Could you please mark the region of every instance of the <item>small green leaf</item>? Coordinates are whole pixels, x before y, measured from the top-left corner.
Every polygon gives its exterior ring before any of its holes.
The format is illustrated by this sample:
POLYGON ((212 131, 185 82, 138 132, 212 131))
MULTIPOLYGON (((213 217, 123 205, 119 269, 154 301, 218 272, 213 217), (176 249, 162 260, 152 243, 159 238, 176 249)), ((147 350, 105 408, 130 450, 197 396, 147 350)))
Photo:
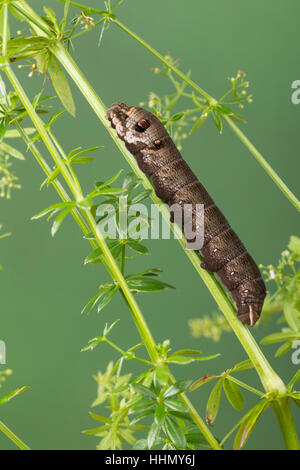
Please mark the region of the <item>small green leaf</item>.
POLYGON ((190 387, 191 383, 191 381, 189 380, 181 380, 176 382, 172 385, 165 391, 163 395, 165 399, 170 397, 175 396, 185 391, 190 387))
POLYGON ((18 388, 4 396, 3 395, 0 399, 0 405, 2 405, 6 403, 12 399, 25 391, 30 387, 27 386, 23 386, 25 387, 18 388))
MULTIPOLYGON (((25 160, 25 158, 21 152, 20 152, 16 149, 6 143, 2 142, 0 145, 0 150, 19 160, 25 160)), ((1 128, 0 130, 0 135, 1 133, 1 128)), ((1 136, 0 138, 1 140, 1 136)))
POLYGON ((293 344, 293 342, 292 341, 288 341, 284 343, 276 350, 275 357, 279 357, 287 353, 291 348, 293 344))
POLYGON ((35 62, 36 60, 37 69, 40 74, 45 74, 48 66, 49 57, 49 53, 48 50, 45 50, 38 53, 38 54, 34 56, 35 62))
POLYGON ((101 427, 94 428, 87 430, 83 430, 82 433, 86 435, 92 435, 101 436, 107 433, 105 432, 108 431, 109 427, 104 425, 105 426, 99 426, 101 427))
POLYGON ((244 361, 243 361, 237 364, 231 369, 232 371, 233 372, 237 372, 246 370, 254 368, 252 361, 249 359, 244 361))
POLYGON ((57 232, 62 224, 62 223, 67 215, 69 214, 72 209, 73 208, 66 208, 58 215, 53 224, 51 230, 51 234, 53 238, 57 232))
POLYGON ((140 192, 135 196, 131 199, 131 204, 135 204, 139 203, 144 200, 148 198, 152 193, 153 192, 152 189, 148 189, 150 190, 145 190, 140 192))
POLYGON ((220 103, 217 106, 217 110, 222 114, 226 115, 230 115, 234 113, 233 112, 231 109, 220 103))
POLYGON ((192 432, 187 434, 186 435, 186 439, 188 443, 192 445, 199 446, 207 448, 210 448, 205 438, 202 433, 198 432, 192 432))
POLYGON ((236 121, 240 123, 244 123, 246 122, 244 118, 241 115, 234 111, 233 110, 230 116, 231 119, 236 121))
POLYGON ((193 420, 190 414, 189 413, 174 411, 176 410, 170 410, 169 413, 169 415, 174 417, 176 418, 180 418, 182 420, 193 422, 193 420))
POLYGON ((180 112, 178 113, 177 113, 168 119, 169 122, 174 122, 179 120, 183 117, 185 113, 184 112, 180 112))
POLYGON ((133 413, 138 414, 143 413, 147 411, 152 410, 154 414, 155 408, 155 403, 152 399, 152 401, 147 400, 142 400, 132 406, 131 407, 129 413, 129 414, 133 413))
POLYGON ((270 404, 269 400, 265 400, 260 402, 251 409, 245 416, 242 421, 239 429, 236 435, 234 442, 234 446, 233 447, 235 451, 241 449, 250 435, 257 421, 261 415, 270 404))
MULTIPOLYGON (((124 192, 124 189, 120 188, 112 188, 108 186, 106 188, 102 189, 100 189, 98 188, 92 191, 89 196, 94 197, 102 196, 106 196, 120 194, 124 192)), ((108 202, 106 201, 105 201, 106 203, 108 202)))
POLYGON ((98 304, 97 310, 98 312, 102 311, 105 306, 110 302, 119 289, 119 286, 114 286, 104 294, 104 295, 98 304))
POLYGON ((161 427, 162 426, 155 422, 154 421, 150 428, 147 438, 147 441, 148 449, 151 450, 159 434, 161 427))
POLYGON ((215 355, 199 357, 195 358, 187 357, 186 356, 172 355, 167 358, 167 362, 170 363, 184 364, 189 364, 196 361, 204 361, 213 359, 220 356, 220 354, 215 354, 215 355))
POLYGON ((133 384, 133 387, 135 390, 143 395, 148 396, 152 398, 156 399, 157 396, 156 395, 150 388, 143 386, 145 385, 137 384, 133 384))
POLYGON ((125 176, 122 187, 128 192, 128 193, 132 191, 138 186, 139 186, 140 182, 134 173, 130 172, 125 176))
POLYGON ((165 421, 165 425, 164 425, 168 436, 177 449, 185 449, 186 445, 186 439, 183 431, 176 419, 173 418, 169 416, 167 416, 165 421))
POLYGON ((139 439, 141 440, 136 441, 133 447, 133 450, 142 450, 146 449, 147 443, 148 442, 144 439, 139 439))
POLYGON ((43 6, 44 11, 46 14, 50 19, 53 24, 53 25, 57 27, 57 21, 55 13, 52 9, 47 7, 48 8, 44 7, 43 6))
POLYGON ((92 350, 102 342, 103 342, 103 338, 101 337, 97 337, 90 340, 89 341, 88 345, 82 348, 81 351, 81 352, 85 352, 91 350, 92 350))
POLYGON ((195 390, 205 384, 218 378, 220 376, 212 376, 206 375, 197 380, 190 386, 189 391, 191 392, 195 390))
POLYGON ((239 386, 228 378, 225 378, 224 382, 223 383, 223 387, 228 400, 233 407, 239 411, 243 410, 244 404, 244 399, 239 386))
POLYGON ((88 308, 89 312, 94 308, 98 301, 104 294, 109 288, 108 286, 107 288, 102 290, 87 303, 81 312, 82 315, 88 308))
POLYGON ((54 54, 50 54, 50 57, 48 67, 49 74, 56 92, 66 110, 73 116, 75 116, 75 106, 70 88, 67 80, 63 72, 59 63, 54 54))
POLYGON ((290 340, 294 341, 295 340, 300 339, 300 333, 292 332, 293 331, 289 332, 282 332, 271 334, 265 337, 261 340, 261 344, 270 344, 290 340))
POLYGON ((300 261, 300 238, 294 235, 290 237, 288 248, 291 252, 297 255, 297 260, 300 261))
POLYGON ((217 416, 219 410, 222 391, 223 381, 222 379, 219 379, 213 388, 210 395, 207 403, 206 412, 206 421, 208 425, 212 425, 215 420, 217 416))
POLYGON ((56 168, 54 170, 49 176, 43 183, 41 187, 41 190, 45 183, 46 183, 48 187, 57 177, 58 177, 60 173, 60 169, 56 168))
POLYGON ((127 241, 127 246, 128 246, 135 251, 142 254, 148 254, 149 252, 148 248, 141 243, 136 241, 130 240, 127 241))
MULTIPOLYGON (((7 122, 6 118, 2 118, 0 121, 0 143, 1 143, 5 135, 7 127, 7 122)), ((4 143, 0 144, 3 145, 3 144, 4 143)))
MULTIPOLYGON (((11 233, 4 233, 6 234, 1 234, 0 236, 0 240, 1 240, 10 236, 11 236, 11 233)), ((1 225, 0 227, 1 229, 1 225)))
POLYGON ((130 426, 132 426, 137 423, 146 418, 150 416, 153 416, 155 412, 155 408, 153 405, 152 409, 149 409, 136 415, 130 422, 130 426))
POLYGON ((157 365, 155 372, 157 379, 162 386, 163 386, 167 385, 169 376, 169 373, 167 365, 163 363, 161 363, 157 365))
POLYGON ((174 352, 173 355, 199 355, 203 353, 199 350, 195 349, 183 349, 174 352))
POLYGON ((283 308, 284 314, 289 327, 295 332, 299 334, 299 338, 300 338, 299 327, 299 314, 298 310, 294 307, 294 305, 289 302, 285 302, 283 308))
POLYGON ((299 407, 300 407, 300 398, 298 399, 297 399, 293 397, 292 397, 295 404, 299 407))
POLYGON ((220 134, 222 133, 223 126, 221 117, 220 116, 217 111, 213 110, 212 112, 213 116, 213 119, 216 126, 220 134))
POLYGON ((63 110, 57 110, 51 117, 48 122, 46 127, 48 128, 46 129, 50 129, 53 124, 63 115, 65 111, 63 110))
POLYGON ((197 121, 196 121, 191 130, 191 133, 195 132, 195 131, 203 125, 207 118, 209 114, 207 110, 206 112, 203 112, 197 121))
POLYGON ((168 284, 158 280, 157 279, 141 277, 133 277, 129 276, 131 277, 127 277, 127 283, 131 290, 138 292, 151 292, 164 290, 169 289, 174 289, 174 287, 168 284))
MULTIPOLYGON (((72 150, 68 155, 68 159, 69 161, 73 161, 73 159, 86 154, 97 150, 101 148, 103 148, 103 146, 95 146, 85 149, 80 148, 82 147, 78 147, 72 150)), ((122 170, 119 172, 120 173, 122 170)))
POLYGON ((101 256, 103 252, 101 248, 98 248, 94 250, 85 258, 84 263, 85 264, 86 264, 90 263, 99 258, 100 254, 101 256))
POLYGON ((87 164, 93 161, 95 159, 92 157, 83 156, 81 157, 74 157, 72 161, 72 164, 87 164))
POLYGON ((164 422, 166 414, 165 415, 165 410, 164 403, 162 402, 160 402, 156 408, 155 413, 155 419, 158 424, 162 425, 164 422))
MULTIPOLYGON (((19 138, 21 137, 20 132, 14 129, 10 129, 6 131, 5 138, 19 138)), ((28 136, 36 132, 36 129, 34 128, 24 128, 23 130, 27 136, 28 136)))
POLYGON ((72 208, 76 206, 76 203, 74 202, 61 202, 52 205, 40 212, 32 217, 31 216, 31 220, 35 220, 44 216, 48 213, 54 211, 54 210, 58 210, 66 208, 72 208))
POLYGON ((288 385, 289 389, 291 390, 300 379, 300 368, 295 374, 290 381, 288 385))
POLYGON ((92 412, 89 412, 89 415, 94 419, 101 422, 109 424, 112 424, 112 421, 108 418, 101 416, 92 412))
POLYGON ((189 411, 188 407, 180 400, 175 398, 166 398, 164 402, 166 407, 173 411, 177 411, 181 413, 188 413, 189 411))

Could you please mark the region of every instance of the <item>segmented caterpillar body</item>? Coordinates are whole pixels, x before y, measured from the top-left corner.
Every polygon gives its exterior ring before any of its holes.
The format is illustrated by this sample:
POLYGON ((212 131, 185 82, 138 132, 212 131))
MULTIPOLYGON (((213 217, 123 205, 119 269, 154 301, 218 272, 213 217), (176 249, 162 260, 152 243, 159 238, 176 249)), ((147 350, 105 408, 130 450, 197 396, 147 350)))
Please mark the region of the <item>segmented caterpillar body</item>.
POLYGON ((165 128, 156 116, 144 109, 132 106, 128 106, 123 103, 117 103, 110 107, 107 114, 113 128, 115 128, 120 139, 124 141, 127 148, 135 157, 141 170, 150 177, 157 195, 170 206, 174 204, 204 204, 204 243, 201 251, 203 258, 201 267, 218 275, 225 286, 230 291, 238 309, 237 314, 239 319, 244 323, 253 326, 259 318, 266 293, 266 288, 258 267, 222 213, 182 157, 165 128))

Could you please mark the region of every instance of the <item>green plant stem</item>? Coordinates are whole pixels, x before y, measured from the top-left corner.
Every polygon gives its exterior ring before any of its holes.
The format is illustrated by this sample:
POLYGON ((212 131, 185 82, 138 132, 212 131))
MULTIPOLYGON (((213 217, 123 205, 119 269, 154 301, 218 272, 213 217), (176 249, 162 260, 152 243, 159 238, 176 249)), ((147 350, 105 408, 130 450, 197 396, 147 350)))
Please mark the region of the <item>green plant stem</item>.
MULTIPOLYGON (((157 204, 164 218, 171 227, 185 252, 217 303, 248 355, 254 365, 267 392, 276 391, 281 394, 285 393, 286 389, 282 381, 274 371, 264 356, 248 329, 237 319, 235 309, 220 284, 213 275, 200 267, 200 256, 194 251, 185 249, 185 241, 181 229, 176 225, 170 224, 168 207, 153 193, 151 197, 155 204, 157 204)), ((124 143, 118 139, 116 133, 109 125, 106 115, 106 109, 104 104, 71 57, 62 44, 58 42, 50 48, 54 54, 64 67, 87 100, 94 111, 110 134, 116 144, 123 154, 130 166, 142 181, 145 188, 154 190, 147 177, 139 169, 135 159, 126 149, 124 143)), ((34 13, 34 21, 45 30, 46 26, 42 21, 30 8, 27 12, 27 5, 24 1, 22 9, 26 8, 27 17, 31 17, 34 13)), ((180 72, 180 77, 193 87, 198 86, 186 76, 180 72)), ((162 56, 147 45, 153 53, 167 65, 169 64, 162 56)), ((203 94, 201 89, 196 89, 199 93, 203 94)), ((138 38, 143 44, 146 48, 146 46, 142 40, 138 38)), ((121 28, 121 23, 117 23, 121 28)))
MULTIPOLYGON (((229 116, 223 116, 224 119, 231 128, 269 175, 279 188, 296 208, 300 212, 300 202, 297 198, 268 163, 261 154, 229 116)), ((209 101, 213 105, 217 104, 217 100, 215 99, 207 93, 185 74, 172 64, 164 57, 126 26, 115 18, 112 22, 141 45, 169 69, 171 70, 186 83, 198 93, 209 101)))
MULTIPOLYGON (((199 265, 199 256, 194 252, 185 250, 192 263, 202 278, 217 302, 255 367, 266 391, 276 393, 282 396, 286 391, 286 387, 280 378, 271 367, 247 328, 236 318, 235 309, 227 297, 224 291, 212 274, 201 269, 199 265)), ((139 170, 133 157, 126 150, 122 142, 120 142, 113 130, 109 128, 106 118, 105 107, 102 102, 61 43, 58 43, 52 47, 52 51, 60 61, 75 82, 111 135, 113 139, 137 174, 142 179, 143 183, 146 188, 152 187, 146 177, 139 170)), ((196 84, 176 68, 172 66, 158 53, 118 21, 114 21, 119 27, 129 34, 153 54, 180 77, 200 94, 208 99, 213 103, 217 102, 206 93, 196 84)), ((22 8, 30 22, 33 13, 33 23, 38 23, 42 24, 43 33, 50 37, 52 37, 48 27, 31 8, 27 6, 26 2, 22 2, 22 8)), ((190 410, 195 422, 199 419, 199 427, 206 437, 208 441, 214 443, 213 448, 221 448, 215 445, 213 436, 207 435, 207 429, 195 409, 196 419, 193 415, 193 408, 188 399, 184 397, 187 401, 190 410)), ((300 204, 293 194, 291 202, 300 210, 300 204)), ((180 228, 175 225, 174 232, 181 232, 180 228)), ((161 209, 163 216, 166 217, 166 209, 161 209)), ((184 248, 184 242, 182 237, 180 243, 184 248)), ((279 180, 274 174, 277 185, 279 180)), ((157 198, 154 195, 152 198, 155 202, 157 198)), ((286 194, 290 199, 290 195, 286 194)))
POLYGON ((232 382, 236 383, 238 385, 246 390, 250 391, 250 392, 259 396, 259 397, 263 397, 264 395, 265 394, 261 392, 253 387, 252 387, 236 378, 230 375, 227 375, 226 378, 232 382))
POLYGON ((125 265, 125 251, 126 249, 125 244, 123 244, 121 253, 120 268, 121 273, 124 275, 125 265))
MULTIPOLYGON (((280 393, 285 393, 285 387, 282 381, 273 370, 256 343, 248 329, 238 319, 234 308, 220 284, 213 275, 200 267, 200 256, 194 251, 185 249, 185 240, 181 228, 175 224, 170 224, 170 218, 169 211, 166 205, 153 193, 151 197, 155 204, 157 204, 164 218, 170 226, 186 254, 210 291, 227 320, 231 326, 258 372, 264 387, 267 392, 276 390, 280 393)), ((51 49, 57 58, 65 68, 81 91, 105 127, 106 128, 132 168, 142 181, 145 188, 154 190, 148 179, 141 171, 138 167, 135 158, 127 151, 123 142, 116 136, 116 132, 110 127, 106 116, 106 109, 103 103, 99 97, 63 46, 62 44, 58 43, 51 49)))
MULTIPOLYGON (((296 208, 300 212, 300 201, 287 186, 262 155, 229 116, 223 116, 223 118, 264 169, 283 193, 296 208)), ((172 64, 163 56, 140 37, 117 19, 112 19, 113 23, 142 46, 155 57, 170 70, 171 70, 187 84, 198 93, 210 102, 212 105, 217 104, 218 101, 206 92, 185 74, 172 64)), ((106 14, 102 10, 92 9, 89 9, 91 13, 100 14, 106 14)), ((84 6, 71 1, 71 4, 76 7, 84 8, 84 6)), ((58 0, 64 3, 64 0, 58 0)))
MULTIPOLYGON (((154 363, 158 362, 159 358, 154 340, 146 322, 137 304, 133 295, 128 287, 126 282, 106 244, 100 231, 90 210, 86 210, 86 218, 95 237, 104 254, 106 260, 108 264, 113 278, 118 284, 130 308, 134 320, 141 337, 151 359, 154 363)), ((66 170, 63 162, 58 154, 56 149, 48 135, 43 123, 37 115, 21 85, 9 65, 5 70, 10 81, 27 111, 28 114, 53 158, 57 166, 60 170, 73 194, 80 198, 82 197, 77 188, 74 180, 66 170)), ((187 398, 184 395, 182 398, 190 408, 191 415, 199 428, 212 447, 217 450, 221 450, 221 447, 187 398)))
POLYGON ((242 142, 250 151, 256 159, 265 170, 280 189, 290 201, 296 207, 299 212, 300 210, 300 202, 279 176, 273 169, 270 164, 266 161, 262 155, 241 130, 233 121, 230 117, 226 116, 222 116, 227 123, 232 129, 242 142))
MULTIPOLYGON (((60 154, 65 161, 67 160, 67 157, 64 151, 59 143, 50 129, 48 131, 49 135, 51 138, 60 154)), ((71 163, 66 165, 68 166, 70 172, 72 175, 74 181, 75 181, 77 188, 77 189, 81 194, 82 192, 82 190, 76 174, 73 169, 71 163)))
MULTIPOLYGON (((185 249, 185 243, 182 231, 177 225, 170 225, 190 260, 202 278, 212 294, 254 365, 267 392, 275 392, 282 395, 286 392, 286 388, 280 377, 275 373, 252 336, 249 330, 240 322, 236 316, 235 310, 228 298, 223 289, 213 275, 205 270, 201 269, 199 256, 196 252, 185 249)), ((115 131, 108 127, 108 123, 106 117, 106 110, 104 105, 91 86, 61 44, 58 44, 53 51, 58 59, 73 79, 92 107, 135 172, 142 180, 145 188, 152 189, 151 185, 145 176, 138 168, 134 158, 125 148, 123 144, 116 136, 115 131)), ((203 422, 195 409, 186 396, 181 397, 188 407, 193 418, 198 427, 202 428, 203 422)), ((152 198, 155 203, 159 205, 160 210, 166 221, 170 224, 169 217, 169 211, 162 201, 153 194, 152 198)))
MULTIPOLYGON (((124 351, 120 348, 105 337, 104 339, 103 337, 103 341, 118 352, 120 353, 120 355, 126 358, 126 351, 124 351)), ((149 365, 153 367, 154 365, 153 363, 147 360, 134 356, 129 359, 135 360, 142 363, 149 365)))
POLYGON ((285 445, 288 450, 300 450, 300 445, 297 433, 291 411, 290 406, 290 400, 288 397, 282 398, 284 399, 274 401, 272 405, 275 412, 279 421, 282 434, 284 439, 285 445))
POLYGON ((20 450, 32 450, 17 436, 1 421, 0 422, 0 431, 4 433, 20 450))
MULTIPOLYGON (((53 170, 50 167, 46 162, 41 154, 35 145, 31 141, 21 126, 18 121, 14 121, 14 125, 38 163, 40 165, 47 177, 51 175, 53 170)), ((82 231, 84 235, 87 235, 90 231, 85 221, 76 207, 71 212, 75 220, 79 227, 82 231)), ((63 202, 70 202, 71 200, 68 194, 60 182, 56 179, 51 183, 60 197, 63 202)), ((92 239, 88 239, 88 240, 92 247, 94 249, 98 248, 98 244, 92 239)))
MULTIPOLYGON (((135 320, 147 350, 154 361, 158 361, 158 354, 156 350, 154 341, 150 332, 145 322, 141 312, 128 286, 107 246, 90 210, 85 211, 87 220, 99 245, 100 246, 109 265, 114 278, 122 290, 131 309, 135 320)), ((82 194, 80 193, 74 180, 66 168, 48 134, 43 123, 35 111, 31 103, 10 66, 4 68, 7 75, 24 106, 28 114, 39 133, 69 187, 76 198, 77 203, 84 199, 82 194)))

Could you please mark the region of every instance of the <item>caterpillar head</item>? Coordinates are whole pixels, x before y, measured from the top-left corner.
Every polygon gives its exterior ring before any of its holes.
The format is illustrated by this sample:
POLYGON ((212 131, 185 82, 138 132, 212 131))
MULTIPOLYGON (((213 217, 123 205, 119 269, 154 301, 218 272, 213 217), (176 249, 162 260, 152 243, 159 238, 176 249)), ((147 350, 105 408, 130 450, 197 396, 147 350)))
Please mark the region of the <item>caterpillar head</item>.
POLYGON ((113 128, 115 128, 119 137, 125 142, 126 146, 131 153, 135 154, 147 147, 148 148, 153 147, 157 149, 161 146, 160 136, 157 133, 157 129, 161 129, 161 126, 156 126, 155 124, 160 123, 159 119, 150 112, 141 108, 133 106, 128 106, 121 102, 119 102, 109 107, 107 111, 107 116, 113 128))

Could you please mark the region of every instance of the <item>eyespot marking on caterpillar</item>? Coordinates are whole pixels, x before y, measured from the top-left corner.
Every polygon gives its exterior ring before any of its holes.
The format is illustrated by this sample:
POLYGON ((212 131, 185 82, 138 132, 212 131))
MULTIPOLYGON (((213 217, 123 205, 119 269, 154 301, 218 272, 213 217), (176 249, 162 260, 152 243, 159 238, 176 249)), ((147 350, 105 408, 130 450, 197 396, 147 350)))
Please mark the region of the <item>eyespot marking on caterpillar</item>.
POLYGON ((154 141, 154 145, 156 149, 160 149, 162 145, 162 141, 159 139, 158 139, 154 141))
POLYGON ((143 119, 136 123, 135 129, 139 132, 144 132, 150 127, 151 123, 147 119, 143 119))

